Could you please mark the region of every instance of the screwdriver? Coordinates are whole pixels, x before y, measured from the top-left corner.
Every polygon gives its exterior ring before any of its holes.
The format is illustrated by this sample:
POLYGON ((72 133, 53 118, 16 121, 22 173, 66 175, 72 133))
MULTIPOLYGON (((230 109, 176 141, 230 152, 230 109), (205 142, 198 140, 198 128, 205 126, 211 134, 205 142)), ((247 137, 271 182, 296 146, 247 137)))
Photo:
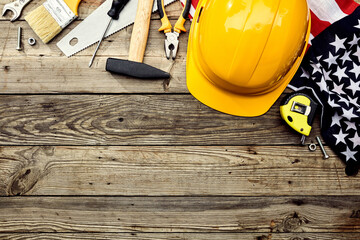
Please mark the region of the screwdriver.
POLYGON ((111 24, 112 20, 118 20, 119 18, 120 13, 125 6, 129 1, 130 0, 113 0, 112 5, 110 9, 107 14, 110 17, 106 28, 101 38, 89 63, 89 68, 90 68, 93 62, 100 45, 106 34, 111 24))

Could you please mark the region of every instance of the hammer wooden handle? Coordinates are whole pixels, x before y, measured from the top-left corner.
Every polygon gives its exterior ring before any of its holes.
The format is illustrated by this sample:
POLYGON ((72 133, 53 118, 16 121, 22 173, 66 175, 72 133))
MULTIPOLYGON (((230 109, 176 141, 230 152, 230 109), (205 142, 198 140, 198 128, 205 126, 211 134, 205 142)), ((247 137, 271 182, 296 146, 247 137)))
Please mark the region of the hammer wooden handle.
POLYGON ((137 11, 134 25, 130 43, 129 58, 130 61, 141 62, 143 61, 145 51, 147 43, 151 14, 154 0, 139 0, 138 3, 137 11))

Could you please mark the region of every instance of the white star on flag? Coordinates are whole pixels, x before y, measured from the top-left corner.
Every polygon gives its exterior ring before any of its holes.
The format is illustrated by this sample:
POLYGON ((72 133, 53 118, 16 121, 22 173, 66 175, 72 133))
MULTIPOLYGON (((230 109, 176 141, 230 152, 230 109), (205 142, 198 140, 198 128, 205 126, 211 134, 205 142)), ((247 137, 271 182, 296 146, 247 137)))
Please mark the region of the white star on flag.
POLYGON ((316 63, 310 63, 310 64, 313 68, 313 72, 312 73, 313 75, 318 72, 321 73, 322 73, 320 68, 319 67, 316 63))
POLYGON ((351 98, 349 99, 349 103, 350 103, 359 108, 360 110, 360 104, 359 106, 358 99, 359 97, 355 98, 351 98))
POLYGON ((337 85, 335 82, 334 84, 334 88, 330 91, 337 93, 339 95, 343 94, 346 95, 346 94, 343 90, 343 85, 345 84, 337 85))
POLYGON ((346 121, 344 122, 347 126, 347 127, 345 131, 347 131, 351 129, 356 130, 357 130, 355 122, 346 121))
POLYGON ((323 75, 325 80, 332 81, 331 76, 330 78, 331 70, 329 71, 324 70, 326 69, 322 69, 323 75))
POLYGON ((343 108, 342 111, 343 109, 343 116, 349 120, 351 121, 352 118, 357 118, 358 116, 353 113, 353 109, 355 108, 349 108, 351 109, 347 110, 343 108))
POLYGON ((335 100, 330 98, 329 96, 330 99, 329 102, 328 102, 330 106, 334 108, 339 107, 340 107, 340 105, 336 103, 335 104, 335 100))
MULTIPOLYGON (((337 56, 334 56, 330 53, 332 52, 329 52, 329 56, 328 58, 323 60, 324 62, 328 63, 328 68, 329 68, 333 65, 337 66, 337 64, 336 59, 337 61, 337 56)), ((360 49, 359 51, 359 56, 360 54, 360 49)))
POLYGON ((340 96, 340 100, 338 100, 338 102, 342 102, 343 103, 348 107, 349 107, 349 100, 345 98, 340 96))
POLYGON ((350 46, 351 49, 353 46, 357 46, 358 44, 358 40, 359 42, 360 38, 357 38, 356 34, 354 34, 353 39, 353 40, 349 42, 350 46))
POLYGON ((347 68, 346 67, 342 68, 339 67, 341 66, 338 66, 337 71, 334 73, 332 74, 338 77, 339 81, 340 82, 342 78, 347 78, 347 76, 345 72, 347 68))
POLYGON ((360 66, 354 63, 352 63, 353 65, 353 69, 352 69, 348 71, 354 74, 355 74, 355 75, 357 79, 360 74, 360 66))
POLYGON ((329 44, 333 46, 334 46, 336 50, 335 49, 335 53, 339 52, 337 51, 341 49, 346 49, 344 45, 344 44, 346 40, 346 38, 340 39, 336 34, 335 37, 335 41, 329 44))
POLYGON ((360 49, 358 46, 356 52, 352 53, 354 54, 352 55, 357 57, 359 62, 360 62, 360 49))
POLYGON ((356 146, 360 146, 360 138, 359 134, 356 134, 356 132, 353 138, 349 138, 349 139, 353 144, 353 148, 358 147, 356 146))
POLYGON ((335 145, 339 145, 337 144, 342 143, 346 144, 345 138, 349 135, 344 133, 343 133, 341 128, 339 134, 334 134, 333 136, 335 137, 336 141, 335 145))
POLYGON ((339 116, 337 112, 336 112, 334 116, 333 115, 332 120, 331 127, 336 125, 341 126, 340 121, 342 118, 343 117, 339 116))
POLYGON ((342 57, 339 59, 342 61, 342 65, 343 64, 347 61, 353 62, 352 61, 350 57, 351 52, 346 51, 342 57))
POLYGON ((341 152, 342 154, 346 156, 346 162, 350 160, 351 159, 357 160, 355 158, 355 154, 358 152, 352 151, 347 147, 346 146, 346 150, 345 152, 341 152))
POLYGON ((345 88, 351 90, 354 96, 355 96, 357 91, 358 91, 359 88, 360 90, 360 81, 357 83, 353 82, 355 81, 350 81, 350 85, 347 87, 345 88))
POLYGON ((354 26, 356 28, 360 29, 360 20, 358 20, 358 25, 354 26))
POLYGON ((320 82, 316 82, 316 83, 320 88, 321 92, 322 91, 328 92, 329 90, 328 91, 328 86, 323 76, 321 76, 321 78, 320 82))
POLYGON ((301 78, 304 77, 308 79, 309 77, 310 79, 310 74, 302 68, 301 68, 303 71, 302 75, 300 76, 301 78))

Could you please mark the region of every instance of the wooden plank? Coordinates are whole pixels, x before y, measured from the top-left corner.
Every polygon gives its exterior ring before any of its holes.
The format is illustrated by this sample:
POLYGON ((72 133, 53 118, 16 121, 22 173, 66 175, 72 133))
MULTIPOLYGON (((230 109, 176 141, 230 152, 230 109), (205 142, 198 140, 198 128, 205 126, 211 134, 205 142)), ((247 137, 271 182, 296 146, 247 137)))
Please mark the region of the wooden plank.
POLYGON ((141 80, 113 74, 105 71, 105 66, 107 57, 96 57, 95 68, 88 69, 89 58, 82 57, 82 58, 73 57, 71 61, 67 59, 63 58, 13 57, 6 57, 1 60, 0 93, 5 94, 50 93, 169 93, 187 93, 185 77, 185 59, 179 59, 178 64, 172 65, 166 58, 152 57, 146 57, 145 62, 150 64, 155 67, 162 69, 168 72, 172 75, 172 79, 160 80, 141 80), (31 66, 27 65, 31 61, 31 66))
MULTIPOLYGON (((78 12, 79 15, 78 20, 82 20, 84 19, 89 15, 99 6, 105 1, 103 0, 91 0, 87 1, 82 1, 79 7, 78 12)), ((181 12, 182 8, 179 1, 176 1, 166 7, 166 11, 169 18, 174 18, 172 19, 178 18, 181 12)), ((21 16, 18 20, 17 22, 22 21, 24 21, 24 18, 27 14, 35 9, 43 3, 45 1, 32 1, 24 8, 21 16)), ((0 0, 0 8, 2 12, 2 10, 5 4, 12 2, 14 0, 0 0)), ((0 15, 0 21, 7 21, 11 18, 10 13, 5 15, 4 17, 0 15)), ((159 15, 155 12, 152 16, 153 19, 159 19, 159 15)))
POLYGON ((0 239, 12 240, 29 239, 103 239, 131 239, 154 240, 166 240, 164 239, 173 240, 186 240, 190 239, 195 240, 206 240, 210 239, 215 240, 225 240, 223 239, 232 240, 274 240, 316 240, 356 240, 360 239, 360 233, 271 233, 267 234, 251 233, 174 233, 17 233, 1 234, 0 232, 0 239))
MULTIPOLYGON (((0 55, 2 58, 9 57, 20 58, 31 57, 35 58, 31 63, 36 60, 40 60, 45 57, 52 59, 53 62, 62 59, 75 63, 77 58, 67 58, 56 45, 58 41, 72 30, 81 21, 77 21, 76 24, 70 26, 63 31, 49 44, 43 44, 40 39, 36 36, 26 22, 22 21, 13 24, 5 21, 0 21, 0 31, 5 34, 0 34, 0 55), (19 26, 22 27, 22 41, 23 51, 18 51, 15 49, 17 44, 17 30, 19 26), (37 44, 33 46, 28 45, 27 40, 29 37, 33 37, 37 40, 37 44)), ((106 57, 127 58, 129 50, 129 47, 133 26, 130 26, 125 29, 116 33, 105 39, 102 43, 96 56, 99 57, 106 57)), ((145 54, 146 57, 158 57, 160 60, 165 58, 168 62, 173 63, 173 60, 167 60, 165 56, 164 46, 165 34, 157 30, 161 25, 161 20, 152 20, 150 26, 149 37, 147 47, 145 54)), ((180 34, 179 45, 179 51, 177 55, 176 62, 180 59, 186 58, 188 32, 180 34)), ((96 44, 76 54, 77 57, 86 56, 87 61, 93 54, 96 44)), ((190 23, 188 20, 185 24, 185 29, 190 29, 190 23)), ((171 23, 174 25, 177 21, 172 19, 171 23)), ((34 65, 34 69, 39 70, 43 70, 38 68, 34 65)), ((88 68, 87 64, 84 65, 88 68)))
POLYGON ((324 196, 302 197, 297 197, 157 197, 29 197, 6 197, 0 198, 0 232, 4 233, 11 232, 43 232, 47 233, 62 232, 159 232, 238 232, 245 233, 296 232, 326 233, 335 232, 360 232, 360 219, 358 215, 360 207, 360 198, 350 196, 336 197, 324 196))
POLYGON ((91 147, 0 147, 0 195, 4 196, 21 195, 112 195, 151 196, 231 195, 236 196, 268 196, 291 195, 359 195, 360 183, 357 178, 346 177, 343 164, 333 154, 328 148, 331 158, 327 160, 322 160, 322 154, 319 150, 314 153, 309 152, 306 147, 286 147, 263 146, 259 147, 91 147))
MULTIPOLYGON (((25 51, 20 51, 15 50, 17 38, 17 25, 12 25, 6 22, 0 22, 0 31, 6 33, 0 35, 0 80, 0 93, 8 94, 25 93, 106 93, 188 93, 186 85, 186 66, 187 34, 182 34, 180 41, 179 52, 175 61, 166 59, 164 49, 164 34, 158 32, 157 29, 160 25, 160 21, 153 21, 148 45, 144 62, 171 74, 171 79, 150 81, 137 79, 111 74, 105 71, 105 65, 108 57, 127 59, 130 39, 132 27, 113 35, 108 39, 103 42, 95 60, 93 67, 89 69, 88 64, 93 53, 95 45, 70 58, 65 57, 54 43, 47 45, 42 44, 37 37, 37 44, 33 47, 29 46, 26 41, 29 37, 34 35, 25 22, 20 23, 23 28, 23 44, 25 51)), ((59 36, 61 38, 68 30, 59 36)), ((190 29, 189 22, 186 27, 190 29)))
MULTIPOLYGON (((279 113, 279 101, 275 104, 267 114, 256 118, 248 118, 236 117, 221 113, 209 108, 196 100, 190 95, 65 95, 10 96, 1 96, 0 103, 0 144, 5 145, 280 145, 299 144, 300 135, 291 130, 282 120, 279 113)), ((313 136, 320 134, 316 128, 312 132, 313 136)), ((319 122, 315 122, 313 126, 318 126, 319 122)))

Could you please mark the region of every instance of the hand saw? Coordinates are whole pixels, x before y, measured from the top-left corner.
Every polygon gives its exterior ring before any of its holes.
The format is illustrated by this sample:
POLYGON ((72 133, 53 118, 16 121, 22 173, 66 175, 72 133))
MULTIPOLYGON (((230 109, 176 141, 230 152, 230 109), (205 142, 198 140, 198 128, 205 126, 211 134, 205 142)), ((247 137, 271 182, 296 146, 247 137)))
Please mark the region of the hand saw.
MULTIPOLYGON (((112 0, 107 0, 95 10, 76 27, 69 33, 58 42, 57 45, 64 54, 69 57, 83 50, 99 41, 101 37, 101 32, 106 24, 106 19, 107 13, 111 7, 112 0)), ((118 20, 113 20, 105 36, 105 38, 117 32, 134 23, 135 18, 137 9, 138 0, 130 0, 130 2, 126 5, 122 11, 118 20)), ((175 1, 176 0, 164 0, 164 4, 167 5, 175 1)), ((157 4, 155 3, 152 11, 154 12, 157 11, 157 4)))

